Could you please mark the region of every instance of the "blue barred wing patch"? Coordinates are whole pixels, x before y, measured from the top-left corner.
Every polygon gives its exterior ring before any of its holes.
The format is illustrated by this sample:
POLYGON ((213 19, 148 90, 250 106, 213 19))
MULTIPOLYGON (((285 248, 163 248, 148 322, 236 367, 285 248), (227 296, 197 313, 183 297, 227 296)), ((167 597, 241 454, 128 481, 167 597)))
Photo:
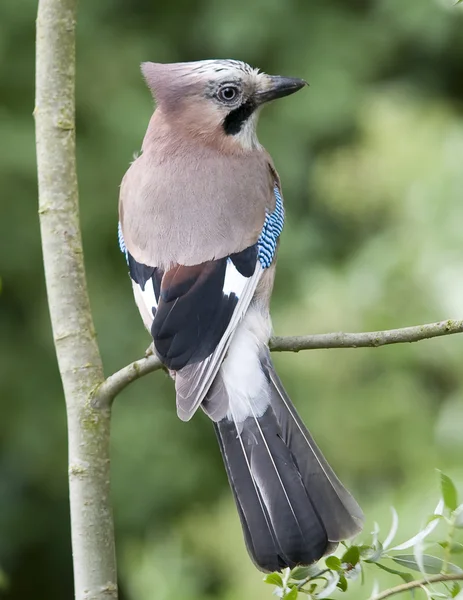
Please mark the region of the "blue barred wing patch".
POLYGON ((282 197, 279 189, 275 184, 274 191, 276 202, 275 208, 272 213, 267 213, 262 231, 257 243, 258 245, 258 257, 261 264, 264 269, 269 267, 272 263, 276 250, 278 239, 283 229, 285 216, 282 197))
POLYGON ((118 239, 120 251, 124 254, 127 262, 128 264, 128 253, 123 236, 122 231, 121 224, 122 223, 118 222, 118 239))
MULTIPOLYGON (((257 242, 258 250, 258 258, 261 264, 264 269, 270 267, 274 258, 279 237, 283 229, 285 216, 282 197, 279 189, 275 184, 274 191, 276 201, 275 208, 271 213, 267 213, 261 234, 257 242)), ((128 263, 128 253, 123 236, 120 221, 118 224, 118 238, 120 250, 125 256, 128 263)))

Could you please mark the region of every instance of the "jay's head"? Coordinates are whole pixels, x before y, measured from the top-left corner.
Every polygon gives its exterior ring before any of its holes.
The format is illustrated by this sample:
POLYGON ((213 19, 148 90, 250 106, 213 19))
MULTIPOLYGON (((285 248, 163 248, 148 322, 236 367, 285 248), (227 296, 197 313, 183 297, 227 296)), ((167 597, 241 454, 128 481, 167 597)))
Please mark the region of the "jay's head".
POLYGON ((142 72, 156 100, 158 109, 169 125, 188 134, 244 149, 251 149, 258 146, 256 134, 257 119, 260 108, 269 101, 289 95, 301 89, 307 83, 301 79, 267 75, 242 62, 234 60, 205 60, 196 62, 163 64, 147 62, 142 64, 142 72))

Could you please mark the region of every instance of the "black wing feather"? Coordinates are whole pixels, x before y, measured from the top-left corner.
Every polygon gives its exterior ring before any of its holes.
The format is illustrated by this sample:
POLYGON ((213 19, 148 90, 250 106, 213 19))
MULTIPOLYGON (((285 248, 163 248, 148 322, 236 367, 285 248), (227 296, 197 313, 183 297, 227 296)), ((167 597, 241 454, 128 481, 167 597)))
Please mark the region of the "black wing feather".
POLYGON ((177 265, 165 273, 156 268, 137 263, 129 253, 128 259, 131 278, 144 290, 147 280, 152 278, 156 299, 158 303, 157 308, 153 312, 154 318, 151 329, 156 351, 163 363, 170 369, 178 371, 188 365, 201 362, 212 354, 225 332, 238 302, 238 297, 234 292, 224 293, 224 287, 228 258, 242 276, 248 278, 255 272, 257 260, 257 244, 238 253, 219 259, 192 266, 177 265))
POLYGON ((210 261, 201 265, 191 267, 179 266, 166 273, 162 281, 160 300, 151 330, 156 349, 163 363, 171 369, 178 370, 189 364, 202 361, 211 354, 225 331, 237 302, 237 297, 233 294, 226 297, 223 293, 226 265, 226 258, 216 261, 210 261))

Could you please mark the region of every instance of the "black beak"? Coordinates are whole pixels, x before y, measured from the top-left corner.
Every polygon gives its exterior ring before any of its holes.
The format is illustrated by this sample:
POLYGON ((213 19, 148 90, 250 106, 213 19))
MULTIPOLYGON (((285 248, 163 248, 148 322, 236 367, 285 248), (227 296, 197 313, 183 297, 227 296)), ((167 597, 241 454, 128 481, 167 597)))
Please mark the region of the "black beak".
POLYGON ((256 95, 256 101, 260 104, 290 95, 296 92, 305 86, 308 85, 306 81, 298 78, 291 78, 279 76, 269 76, 270 84, 266 91, 258 92, 256 95))

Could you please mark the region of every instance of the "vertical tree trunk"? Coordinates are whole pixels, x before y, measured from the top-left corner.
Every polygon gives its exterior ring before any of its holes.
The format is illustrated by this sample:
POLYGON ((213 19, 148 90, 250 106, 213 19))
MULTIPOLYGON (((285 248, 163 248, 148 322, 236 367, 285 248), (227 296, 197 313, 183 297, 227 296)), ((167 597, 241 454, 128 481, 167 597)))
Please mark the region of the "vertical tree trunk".
POLYGON ((75 161, 75 24, 77 0, 39 0, 37 23, 36 100, 35 114, 39 191, 39 212, 48 299, 57 356, 66 399, 69 439, 69 475, 72 541, 76 599, 115 600, 117 596, 116 568, 113 525, 110 502, 109 449, 110 407, 97 408, 91 405, 91 392, 103 382, 103 371, 87 294, 79 219, 77 179, 75 161))

